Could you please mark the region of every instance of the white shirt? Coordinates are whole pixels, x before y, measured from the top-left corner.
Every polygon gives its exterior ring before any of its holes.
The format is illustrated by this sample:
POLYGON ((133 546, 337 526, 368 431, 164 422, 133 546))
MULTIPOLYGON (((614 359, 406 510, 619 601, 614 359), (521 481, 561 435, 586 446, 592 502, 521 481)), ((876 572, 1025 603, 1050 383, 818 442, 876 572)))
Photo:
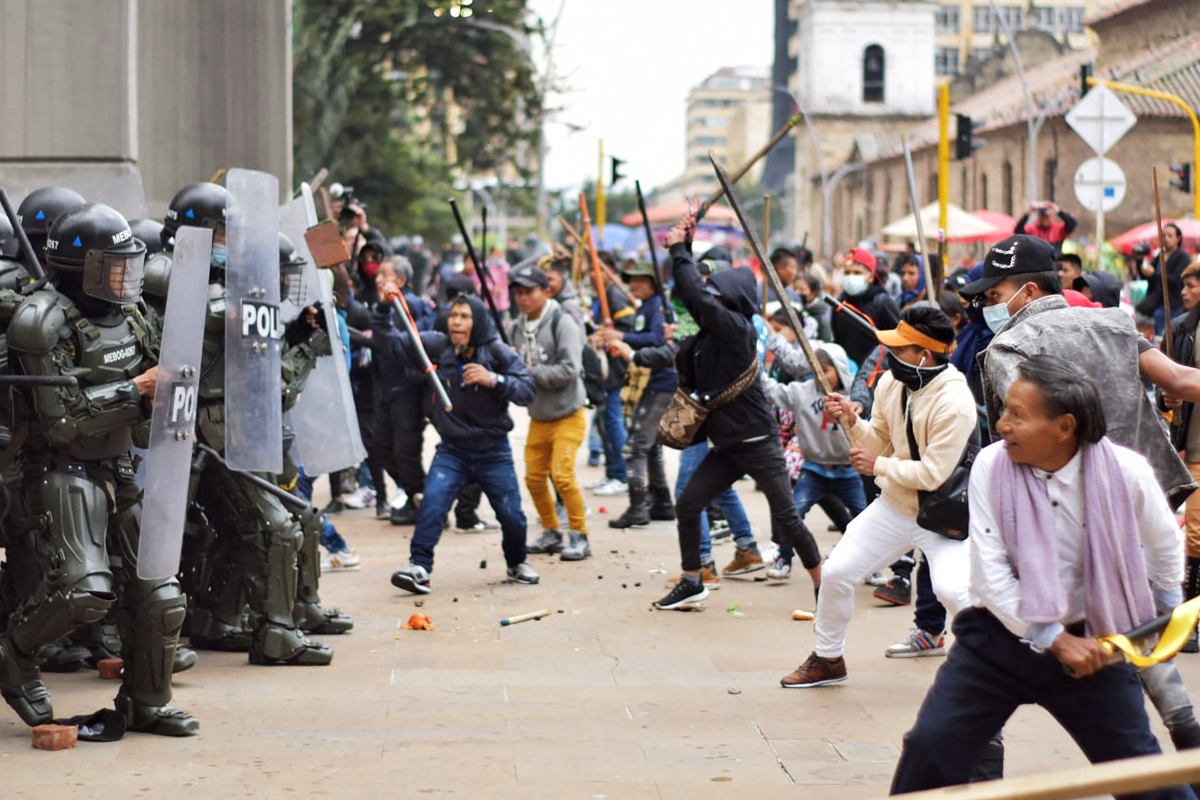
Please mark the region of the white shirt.
MULTIPOLYGON (((1044 482, 1054 513, 1060 580, 1067 596, 1067 611, 1059 622, 1042 624, 1029 623, 1020 616, 1020 582, 1014 573, 1013 563, 1000 532, 999 519, 992 501, 992 475, 997 459, 1007 458, 1004 442, 997 442, 981 451, 974 462, 969 483, 971 559, 970 597, 973 606, 986 608, 1016 636, 1031 642, 1037 650, 1047 649, 1064 626, 1085 619, 1084 561, 1086 552, 1084 486, 1081 477, 1081 456, 1079 452, 1055 474, 1035 469, 1036 476, 1044 482)), ((1146 459, 1128 448, 1113 445, 1131 497, 1146 564, 1146 573, 1160 610, 1182 601, 1181 587, 1184 571, 1183 534, 1146 459)))

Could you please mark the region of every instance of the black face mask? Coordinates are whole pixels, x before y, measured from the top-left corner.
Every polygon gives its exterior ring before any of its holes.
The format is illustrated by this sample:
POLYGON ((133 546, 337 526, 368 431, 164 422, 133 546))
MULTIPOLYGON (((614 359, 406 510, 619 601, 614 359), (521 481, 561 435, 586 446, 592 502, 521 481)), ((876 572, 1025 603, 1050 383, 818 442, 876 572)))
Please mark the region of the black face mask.
POLYGON ((950 365, 944 364, 933 367, 918 367, 899 360, 890 350, 885 353, 885 364, 895 379, 903 384, 912 392, 918 391, 931 382, 950 365))

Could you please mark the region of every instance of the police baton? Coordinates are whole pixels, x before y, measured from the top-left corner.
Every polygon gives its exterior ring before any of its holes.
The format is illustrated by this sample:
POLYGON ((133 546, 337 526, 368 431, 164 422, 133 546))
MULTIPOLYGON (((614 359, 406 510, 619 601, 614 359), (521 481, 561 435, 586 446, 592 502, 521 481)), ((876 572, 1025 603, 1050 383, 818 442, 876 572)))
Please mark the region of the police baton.
POLYGON ((75 376, 54 376, 20 375, 0 375, 0 385, 17 386, 32 386, 65 387, 74 388, 79 384, 75 376))
POLYGON ((209 446, 204 444, 197 444, 198 454, 193 463, 193 469, 199 471, 202 467, 205 460, 211 459, 230 472, 237 475, 263 490, 277 497, 284 505, 297 512, 302 513, 306 512, 313 508, 312 504, 303 498, 293 494, 269 481, 259 476, 249 472, 232 468, 222 456, 209 446))
POLYGON ((449 414, 453 409, 452 404, 424 347, 408 306, 401 293, 392 298, 392 306, 397 315, 401 318, 405 328, 410 337, 424 372, 444 410, 449 414))

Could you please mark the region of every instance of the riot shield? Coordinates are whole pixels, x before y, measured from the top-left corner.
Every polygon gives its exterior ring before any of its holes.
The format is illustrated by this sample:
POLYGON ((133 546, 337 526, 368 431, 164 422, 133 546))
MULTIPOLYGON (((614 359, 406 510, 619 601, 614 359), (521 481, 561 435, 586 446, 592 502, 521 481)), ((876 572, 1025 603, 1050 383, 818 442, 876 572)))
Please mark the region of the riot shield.
POLYGON ((309 475, 321 475, 357 465, 366 455, 359 428, 343 344, 340 334, 331 284, 323 273, 316 268, 303 234, 318 221, 310 187, 305 182, 301 187, 301 195, 283 206, 280 211, 281 231, 294 242, 297 252, 306 260, 304 284, 307 293, 301 305, 293 308, 290 303, 284 305, 284 319, 294 318, 308 305, 321 301, 333 352, 332 356, 319 359, 299 399, 290 412, 290 422, 295 434, 295 457, 309 475))
POLYGON ((225 358, 225 458, 232 469, 278 473, 283 467, 280 322, 279 317, 279 232, 278 180, 274 175, 250 170, 232 169, 227 174, 228 205, 226 226, 227 236, 225 358))
POLYGON ((150 580, 167 578, 178 572, 187 505, 205 318, 207 311, 207 291, 213 230, 193 227, 181 227, 175 237, 174 263, 164 319, 149 446, 145 459, 145 482, 137 570, 139 577, 150 580))

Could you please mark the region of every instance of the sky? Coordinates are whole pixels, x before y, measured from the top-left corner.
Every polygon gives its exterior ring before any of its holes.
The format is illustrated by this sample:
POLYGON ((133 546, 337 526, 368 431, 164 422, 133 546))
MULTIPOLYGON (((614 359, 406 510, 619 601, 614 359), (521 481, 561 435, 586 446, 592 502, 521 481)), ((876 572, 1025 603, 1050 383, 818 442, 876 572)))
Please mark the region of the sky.
MULTIPOLYGON (((773 60, 773 0, 530 0, 529 7, 550 25, 562 6, 554 52, 556 71, 568 92, 550 97, 549 105, 564 108, 555 121, 547 122, 547 188, 577 188, 586 177, 594 176, 598 167, 598 139, 604 139, 606 182, 609 155, 624 159, 623 173, 649 190, 679 176, 684 168, 686 98, 689 90, 722 66, 769 66, 773 60), (573 134, 565 123, 584 128, 573 134)), ((535 56, 544 69, 544 47, 535 44, 535 56)))

